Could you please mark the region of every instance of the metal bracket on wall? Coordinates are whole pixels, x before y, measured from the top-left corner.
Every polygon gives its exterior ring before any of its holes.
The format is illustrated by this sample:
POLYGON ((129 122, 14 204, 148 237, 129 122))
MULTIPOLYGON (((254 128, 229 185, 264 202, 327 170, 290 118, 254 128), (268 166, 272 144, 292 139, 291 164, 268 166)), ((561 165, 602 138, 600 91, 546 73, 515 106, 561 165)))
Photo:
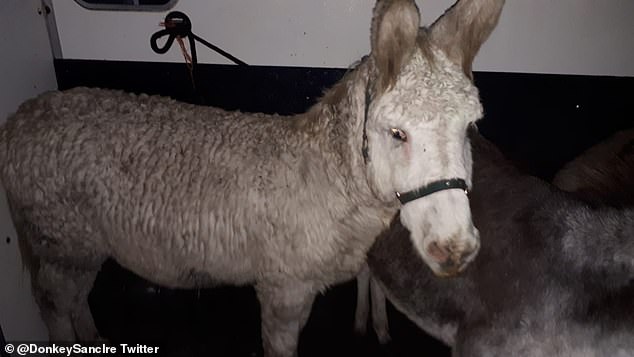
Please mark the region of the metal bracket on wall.
POLYGON ((63 58, 61 46, 55 18, 54 10, 52 0, 41 0, 41 5, 38 9, 38 13, 44 17, 46 23, 49 40, 52 52, 54 59, 59 59, 63 58))

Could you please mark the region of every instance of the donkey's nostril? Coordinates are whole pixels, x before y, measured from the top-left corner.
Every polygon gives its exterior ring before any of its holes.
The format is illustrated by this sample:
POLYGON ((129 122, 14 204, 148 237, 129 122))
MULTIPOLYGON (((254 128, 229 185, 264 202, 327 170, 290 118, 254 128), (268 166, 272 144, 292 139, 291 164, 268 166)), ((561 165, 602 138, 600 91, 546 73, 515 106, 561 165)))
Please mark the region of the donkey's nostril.
POLYGON ((434 259, 438 262, 442 263, 446 262, 450 255, 448 251, 444 248, 440 246, 439 246, 437 242, 431 242, 427 247, 427 253, 434 259))

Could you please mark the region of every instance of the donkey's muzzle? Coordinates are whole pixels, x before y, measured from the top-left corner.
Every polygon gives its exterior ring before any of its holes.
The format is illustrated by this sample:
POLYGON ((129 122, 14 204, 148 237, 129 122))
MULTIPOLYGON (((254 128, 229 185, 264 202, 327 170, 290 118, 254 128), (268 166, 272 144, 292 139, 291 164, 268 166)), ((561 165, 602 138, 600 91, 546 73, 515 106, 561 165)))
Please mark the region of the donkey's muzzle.
POLYGON ((431 242, 426 249, 428 254, 435 260, 438 265, 439 269, 435 270, 435 274, 442 277, 450 277, 461 273, 476 256, 479 249, 479 243, 474 244, 470 244, 460 249, 454 248, 451 244, 447 245, 441 245, 436 242, 431 242))

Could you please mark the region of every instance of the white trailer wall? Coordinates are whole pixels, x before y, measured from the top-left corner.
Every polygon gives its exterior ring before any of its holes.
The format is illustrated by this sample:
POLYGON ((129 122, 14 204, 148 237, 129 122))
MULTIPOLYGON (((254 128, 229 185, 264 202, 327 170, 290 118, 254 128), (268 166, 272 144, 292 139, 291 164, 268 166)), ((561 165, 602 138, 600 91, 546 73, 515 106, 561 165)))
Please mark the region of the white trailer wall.
MULTIPOLYGON (((369 51, 369 28, 373 0, 216 0, 212 1, 192 0, 180 0, 173 9, 185 12, 193 20, 193 32, 231 53, 249 64, 264 65, 322 67, 347 67, 369 51)), ((634 0, 507 0, 500 24, 476 61, 474 70, 485 71, 634 76, 634 0)), ((158 23, 166 13, 149 13, 98 11, 84 9, 71 0, 53 0, 63 56, 67 59, 92 59, 146 61, 183 61, 175 47, 168 56, 154 54, 149 47, 149 36, 159 28, 158 23)), ((432 21, 452 4, 454 0, 417 0, 425 23, 432 21)), ((225 59, 207 50, 199 50, 200 61, 210 63, 227 63, 225 59)))
MULTIPOLYGON (((0 5, 0 47, 4 51, 0 58, 0 123, 5 121, 8 114, 15 111, 21 102, 44 91, 57 88, 52 56, 43 13, 39 0, 1 0, 0 5)), ((31 293, 29 275, 23 269, 18 250, 17 239, 8 211, 4 190, 0 186, 0 324, 7 340, 45 340, 47 335, 31 293)))

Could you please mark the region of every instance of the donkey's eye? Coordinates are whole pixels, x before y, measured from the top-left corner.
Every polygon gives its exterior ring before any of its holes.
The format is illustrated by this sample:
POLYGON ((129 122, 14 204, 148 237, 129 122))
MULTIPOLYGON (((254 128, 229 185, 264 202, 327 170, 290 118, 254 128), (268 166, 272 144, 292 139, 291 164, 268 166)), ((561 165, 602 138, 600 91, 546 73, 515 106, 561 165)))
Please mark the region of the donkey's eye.
POLYGON ((394 128, 390 129, 391 136, 395 139, 399 140, 403 142, 407 142, 407 134, 402 130, 397 128, 394 128))

